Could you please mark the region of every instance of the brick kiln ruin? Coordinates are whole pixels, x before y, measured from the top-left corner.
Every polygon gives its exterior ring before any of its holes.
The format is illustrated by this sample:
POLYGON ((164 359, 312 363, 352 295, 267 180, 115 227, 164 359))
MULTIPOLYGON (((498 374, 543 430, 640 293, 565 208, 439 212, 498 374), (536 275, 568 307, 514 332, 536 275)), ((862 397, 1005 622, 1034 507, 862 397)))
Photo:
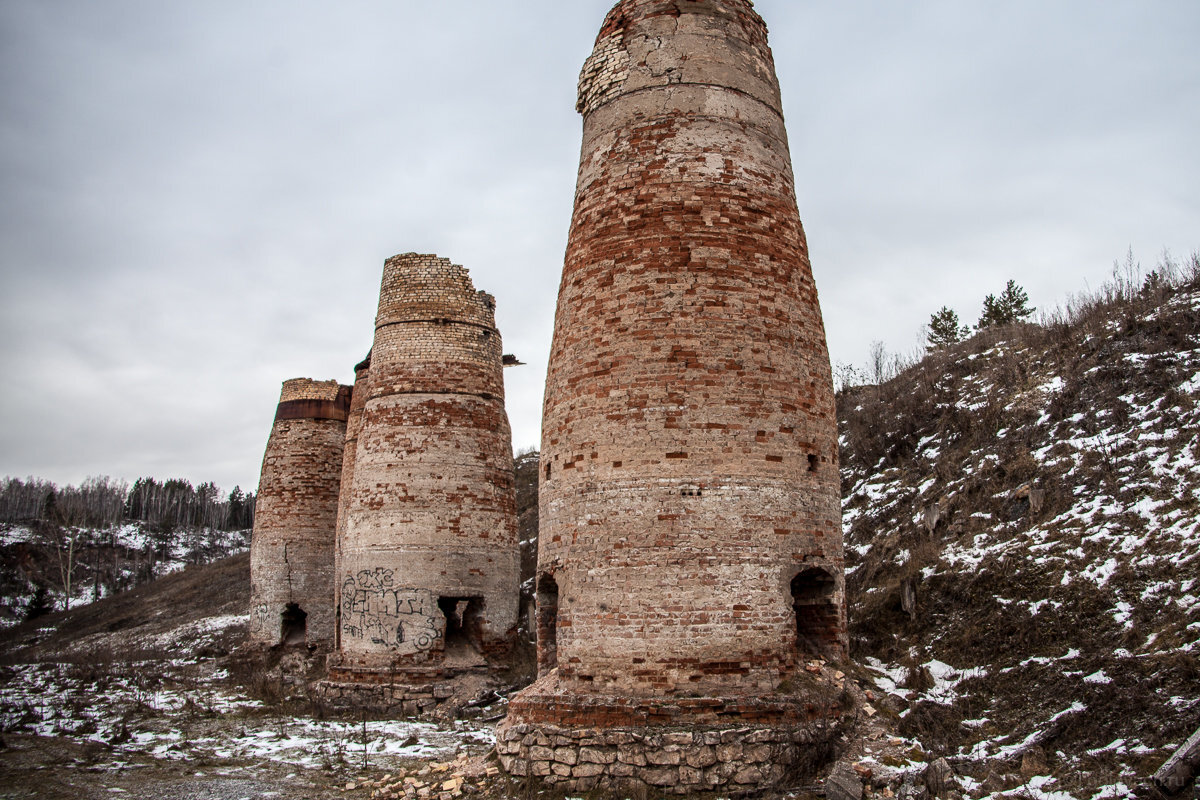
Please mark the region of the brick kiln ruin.
POLYGON ((334 640, 335 618, 332 603, 336 516, 351 389, 334 381, 319 382, 307 378, 285 381, 263 461, 251 546, 251 594, 250 641, 261 644, 296 643, 330 643, 334 640))
POLYGON ((585 120, 575 207, 560 290, 544 407, 537 590, 539 680, 513 698, 497 739, 502 764, 511 774, 535 776, 573 791, 642 783, 676 792, 745 789, 776 783, 835 732, 840 712, 803 669, 816 653, 839 660, 847 651, 835 407, 827 345, 798 211, 779 93, 765 25, 748 0, 623 0, 610 11, 580 78, 578 108, 585 120))
POLYGON ((493 297, 475 289, 466 269, 436 256, 409 253, 386 261, 372 352, 356 368, 354 388, 306 380, 288 381, 264 462, 252 549, 252 641, 263 644, 304 643, 330 646, 329 679, 321 688, 332 703, 366 704, 403 713, 426 710, 439 699, 433 682, 459 673, 483 673, 507 654, 516 639, 519 573, 511 435, 504 405, 502 341, 495 326, 493 297))
POLYGON ((330 660, 331 681, 370 681, 402 670, 413 676, 439 677, 445 670, 484 666, 483 656, 504 657, 516 637, 519 573, 511 435, 504 405, 502 341, 495 325, 493 297, 475 290, 466 269, 434 256, 407 254, 389 259, 385 267, 374 342, 365 379, 366 397, 351 432, 357 439, 337 556, 338 653, 330 660))

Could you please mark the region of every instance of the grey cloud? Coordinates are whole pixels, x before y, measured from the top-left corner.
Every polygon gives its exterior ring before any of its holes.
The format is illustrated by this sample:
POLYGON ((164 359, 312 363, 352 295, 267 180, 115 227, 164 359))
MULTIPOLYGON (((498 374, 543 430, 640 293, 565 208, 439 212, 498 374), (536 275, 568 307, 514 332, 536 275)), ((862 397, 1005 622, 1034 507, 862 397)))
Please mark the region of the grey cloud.
MULTIPOLYGON (((495 294, 505 347, 529 363, 505 374, 516 445, 536 445, 545 365, 574 185, 581 122, 573 110, 575 79, 610 1, 435 4, 389 0, 244 4, 0 0, 0 255, 0 368, 10 381, 0 403, 0 474, 37 474, 62 482, 101 472, 131 479, 145 473, 254 487, 281 380, 302 375, 351 381, 351 367, 368 349, 382 262, 397 251, 437 252, 469 267, 477 285, 495 294)), ((831 5, 762 0, 756 5, 769 23, 784 95, 800 200, 835 361, 863 361, 873 338, 907 349, 931 311, 948 303, 973 320, 980 298, 1016 277, 1040 306, 1101 280, 1129 244, 1149 263, 1164 245, 1182 255, 1196 246, 1198 163, 1192 138, 1200 115, 1200 63, 1189 34, 1200 28, 1200 9, 1188 0, 1140 4, 931 2, 890 6, 856 0, 831 5)))

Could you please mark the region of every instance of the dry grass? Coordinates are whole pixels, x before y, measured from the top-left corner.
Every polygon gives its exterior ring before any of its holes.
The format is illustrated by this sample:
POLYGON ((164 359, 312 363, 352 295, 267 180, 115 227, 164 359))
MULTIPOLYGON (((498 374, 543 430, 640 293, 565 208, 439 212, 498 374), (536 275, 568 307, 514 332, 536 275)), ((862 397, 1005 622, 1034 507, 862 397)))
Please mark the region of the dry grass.
POLYGON ((1144 516, 1133 511, 1140 501, 1154 500, 1159 515, 1195 519, 1200 503, 1200 486, 1158 479, 1145 443, 1134 436, 1108 438, 1106 431, 1145 430, 1156 446, 1195 458, 1200 452, 1197 399, 1177 388, 1196 374, 1186 357, 1200 340, 1200 258, 1169 280, 1122 282, 1035 323, 988 331, 922 359, 881 386, 855 386, 838 394, 844 494, 852 523, 846 529, 853 656, 909 666, 913 702, 900 727, 936 753, 953 754, 984 738, 1018 742, 1076 701, 1087 707, 1045 730, 1050 770, 1091 769, 1093 778, 1116 776, 1122 767, 1114 757, 1103 770, 1086 753, 1121 738, 1163 748, 1200 726, 1200 704, 1171 704, 1171 698, 1196 699, 1200 671, 1195 654, 1178 649, 1195 641, 1198 612, 1146 591, 1155 585, 1180 587, 1196 570, 1175 558, 1179 543, 1148 535, 1144 516), (983 667, 986 674, 959 683, 956 700, 946 706, 920 699, 931 683, 919 666, 933 657, 960 668, 983 667), (1095 497, 1108 507, 1102 532, 1073 521, 1069 514, 1095 497), (1069 573, 1110 559, 1118 563, 1105 580, 1069 573), (1054 443, 1063 430, 1095 442, 1082 450, 1054 443), (906 581, 916 587, 917 611, 911 618, 900 605, 906 581), (940 512, 932 534, 922 523, 924 510, 936 503, 940 512), (1129 553, 1112 547, 1121 537, 1147 537, 1129 553), (979 553, 978 560, 951 561, 951 553, 979 553), (1114 617, 1118 601, 1128 606, 1127 619, 1114 617), (985 718, 990 721, 965 728, 961 722, 985 718), (1112 682, 1083 678, 1103 674, 1112 682), (1057 378, 1053 392, 1041 387, 1057 378))

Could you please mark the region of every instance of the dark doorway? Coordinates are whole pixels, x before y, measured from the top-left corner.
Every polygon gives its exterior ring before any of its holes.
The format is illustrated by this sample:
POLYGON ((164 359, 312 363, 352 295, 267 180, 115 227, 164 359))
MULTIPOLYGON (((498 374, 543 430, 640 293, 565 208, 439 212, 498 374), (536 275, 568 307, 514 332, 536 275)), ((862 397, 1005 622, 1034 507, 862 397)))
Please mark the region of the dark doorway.
POLYGON ((446 620, 444 646, 447 652, 469 648, 477 652, 482 652, 482 613, 484 602, 482 597, 438 597, 438 606, 446 620))
POLYGON ((306 643, 306 625, 307 613, 295 603, 288 603, 281 615, 281 643, 285 645, 302 645, 306 643))
POLYGON ((544 675, 557 667, 557 642, 558 586, 553 576, 546 572, 539 579, 537 585, 536 608, 537 634, 537 656, 539 676, 544 675))
POLYGON ((841 653, 840 622, 837 604, 835 600, 836 586, 834 579, 828 572, 819 568, 811 568, 798 573, 791 582, 791 590, 796 626, 797 648, 815 655, 841 653))

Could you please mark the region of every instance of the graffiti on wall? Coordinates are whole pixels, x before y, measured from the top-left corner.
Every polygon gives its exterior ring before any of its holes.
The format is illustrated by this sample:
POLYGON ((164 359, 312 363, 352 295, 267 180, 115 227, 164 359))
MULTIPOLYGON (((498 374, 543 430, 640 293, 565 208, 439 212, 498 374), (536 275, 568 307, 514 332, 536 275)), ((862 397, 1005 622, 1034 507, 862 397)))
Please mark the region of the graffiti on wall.
POLYGON ((441 643, 444 635, 444 619, 431 592, 396 587, 392 569, 377 568, 373 570, 363 570, 344 579, 341 592, 342 632, 343 639, 351 639, 392 650, 397 655, 407 655, 431 650, 441 643))
POLYGON ((270 638, 274 632, 269 627, 271 620, 271 608, 270 604, 260 604, 251 609, 250 621, 251 635, 257 638, 270 638))

